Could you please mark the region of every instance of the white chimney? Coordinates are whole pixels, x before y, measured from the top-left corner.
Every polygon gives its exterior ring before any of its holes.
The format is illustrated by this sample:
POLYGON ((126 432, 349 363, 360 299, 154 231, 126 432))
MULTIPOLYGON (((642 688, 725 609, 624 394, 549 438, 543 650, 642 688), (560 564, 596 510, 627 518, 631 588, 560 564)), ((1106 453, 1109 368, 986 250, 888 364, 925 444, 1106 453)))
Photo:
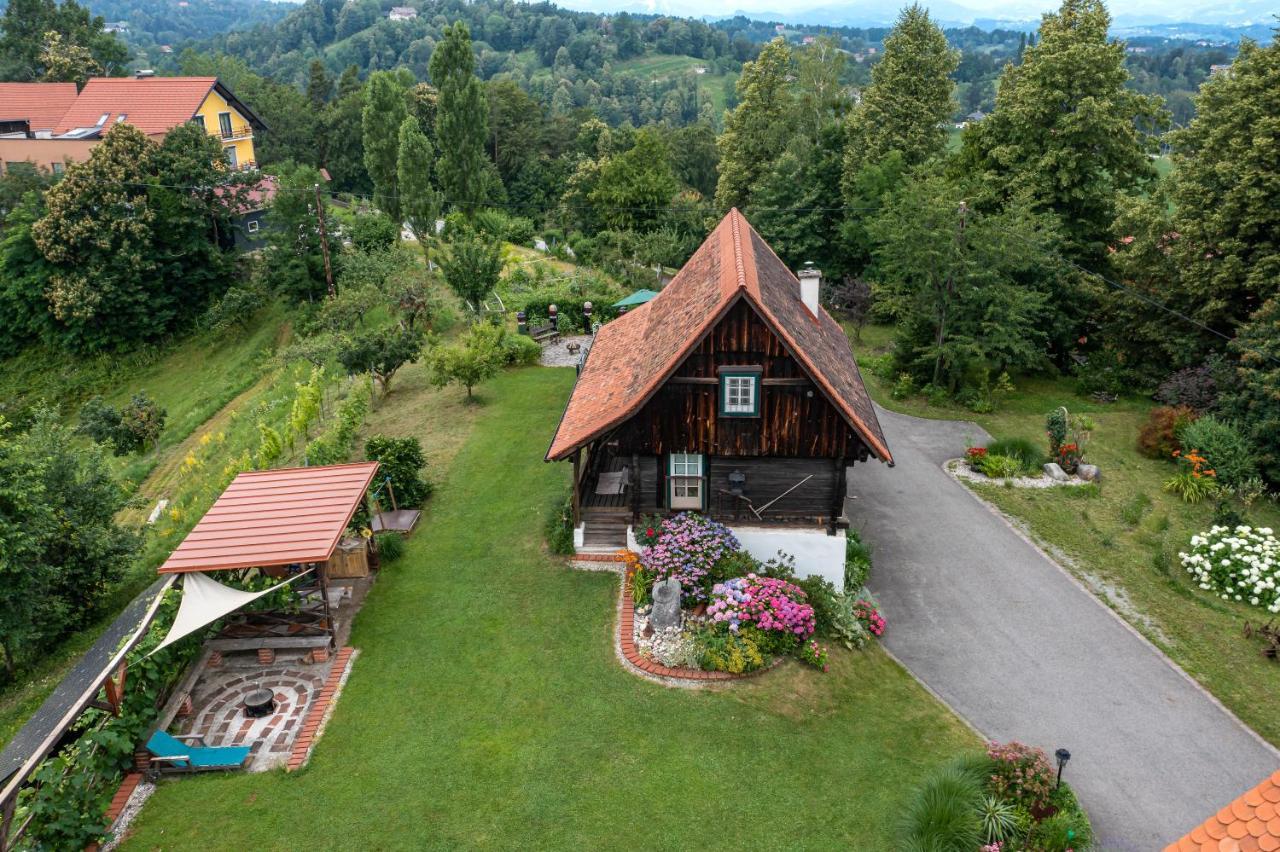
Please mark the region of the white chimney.
POLYGON ((821 282, 821 271, 813 267, 813 262, 806 262, 805 267, 799 272, 798 277, 800 285, 800 297, 805 306, 814 317, 818 317, 819 305, 819 298, 821 282))

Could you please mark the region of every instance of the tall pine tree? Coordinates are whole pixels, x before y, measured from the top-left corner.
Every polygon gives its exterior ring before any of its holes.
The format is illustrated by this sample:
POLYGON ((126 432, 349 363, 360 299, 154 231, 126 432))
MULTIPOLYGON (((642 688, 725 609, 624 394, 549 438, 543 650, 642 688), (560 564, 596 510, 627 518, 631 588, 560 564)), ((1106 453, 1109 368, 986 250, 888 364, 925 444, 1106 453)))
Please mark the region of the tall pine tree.
POLYGON ((720 153, 720 174, 716 191, 716 205, 722 210, 748 206, 754 186, 785 148, 793 132, 795 98, 791 90, 792 58, 790 49, 783 38, 778 37, 764 47, 755 61, 745 63, 736 85, 739 103, 726 118, 725 129, 718 141, 720 153))
POLYGON ((851 186, 864 166, 877 164, 890 152, 897 151, 909 168, 943 152, 946 142, 944 123, 954 110, 951 75, 959 65, 958 53, 949 47, 945 36, 922 6, 913 5, 903 10, 885 41, 884 57, 872 68, 872 82, 864 91, 860 104, 851 112, 848 124, 845 159, 845 185, 851 186))
POLYGON ((416 117, 407 116, 399 129, 398 183, 404 217, 424 253, 424 258, 429 260, 430 242, 435 232, 435 224, 441 208, 441 195, 432 183, 434 158, 434 152, 431 142, 423 132, 416 117))
POLYGON ((398 223, 402 221, 398 189, 399 130, 407 115, 404 83, 396 72, 382 71, 371 74, 367 88, 367 94, 362 116, 362 131, 365 167, 374 185, 374 199, 377 206, 398 223))
POLYGON ((485 200, 489 180, 485 143, 488 137, 487 117, 488 112, 484 90, 474 71, 475 62, 469 30, 464 22, 458 21, 444 29, 444 36, 431 56, 429 70, 432 80, 438 91, 436 118, 436 145, 439 152, 438 171, 440 185, 449 204, 470 217, 485 200))

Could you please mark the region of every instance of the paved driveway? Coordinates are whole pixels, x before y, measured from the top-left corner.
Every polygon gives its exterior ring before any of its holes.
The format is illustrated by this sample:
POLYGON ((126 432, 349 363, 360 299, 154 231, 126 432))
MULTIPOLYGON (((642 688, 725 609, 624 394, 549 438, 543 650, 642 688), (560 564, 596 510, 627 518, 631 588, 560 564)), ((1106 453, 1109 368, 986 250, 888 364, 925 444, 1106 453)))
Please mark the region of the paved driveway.
POLYGON ((873 462, 851 470, 849 516, 875 547, 875 568, 871 584, 890 621, 885 644, 896 657, 985 736, 1001 741, 1016 739, 1052 750, 1066 746, 1074 755, 1066 773, 1090 813, 1104 850, 1154 850, 1177 838, 1280 767, 1280 754, 1256 738, 1154 649, 941 469, 944 460, 962 455, 966 443, 985 440, 986 434, 973 424, 918 419, 881 411, 880 416, 897 464, 893 469, 873 462))

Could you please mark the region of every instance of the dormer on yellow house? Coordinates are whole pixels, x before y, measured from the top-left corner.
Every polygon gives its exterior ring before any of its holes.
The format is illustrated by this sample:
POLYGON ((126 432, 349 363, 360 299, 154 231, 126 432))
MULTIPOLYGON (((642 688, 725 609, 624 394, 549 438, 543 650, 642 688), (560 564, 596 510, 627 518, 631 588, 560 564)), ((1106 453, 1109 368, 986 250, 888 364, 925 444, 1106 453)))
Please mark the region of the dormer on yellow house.
MULTIPOLYGON (((178 125, 194 122, 219 139, 228 164, 235 169, 257 168, 254 135, 267 129, 262 122, 215 77, 158 77, 149 72, 139 72, 132 78, 91 78, 51 129, 40 128, 33 117, 7 116, 10 133, 0 134, 0 162, 29 162, 57 173, 65 162, 87 158, 88 151, 114 124, 127 123, 157 140, 178 125)), ((27 84, 34 86, 57 86, 61 84, 27 84)))

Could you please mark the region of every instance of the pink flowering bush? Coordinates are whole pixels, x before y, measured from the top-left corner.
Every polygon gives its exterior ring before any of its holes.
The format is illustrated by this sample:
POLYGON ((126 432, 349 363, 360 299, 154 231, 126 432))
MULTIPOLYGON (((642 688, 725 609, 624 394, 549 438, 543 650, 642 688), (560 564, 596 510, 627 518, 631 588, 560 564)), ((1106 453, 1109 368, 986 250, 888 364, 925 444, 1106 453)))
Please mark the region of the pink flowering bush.
POLYGON ((806 602, 805 592, 793 583, 780 579, 752 574, 718 583, 712 589, 712 601, 706 612, 713 624, 722 624, 735 633, 744 627, 751 627, 763 632, 783 634, 798 640, 809 638, 815 630, 815 617, 813 607, 806 602))
POLYGON ((1055 780, 1055 772, 1046 755, 1042 749, 1012 741, 1006 744, 988 743, 987 754, 993 763, 990 785, 992 792, 1000 798, 1012 801, 1035 814, 1048 804, 1055 780))
POLYGON ((713 565, 722 558, 739 550, 741 545, 728 527, 696 513, 685 512, 662 520, 654 543, 645 549, 641 556, 641 563, 647 572, 659 580, 674 578, 680 582, 685 599, 704 602, 707 598, 708 574, 713 565))
POLYGON ((880 613, 874 602, 861 597, 853 605, 853 615, 866 629, 869 633, 876 637, 881 637, 885 631, 886 623, 884 618, 880 613))
POLYGON ((828 653, 827 649, 814 640, 810 641, 801 645, 799 652, 799 656, 802 661, 812 666, 820 669, 824 672, 828 671, 828 653))

